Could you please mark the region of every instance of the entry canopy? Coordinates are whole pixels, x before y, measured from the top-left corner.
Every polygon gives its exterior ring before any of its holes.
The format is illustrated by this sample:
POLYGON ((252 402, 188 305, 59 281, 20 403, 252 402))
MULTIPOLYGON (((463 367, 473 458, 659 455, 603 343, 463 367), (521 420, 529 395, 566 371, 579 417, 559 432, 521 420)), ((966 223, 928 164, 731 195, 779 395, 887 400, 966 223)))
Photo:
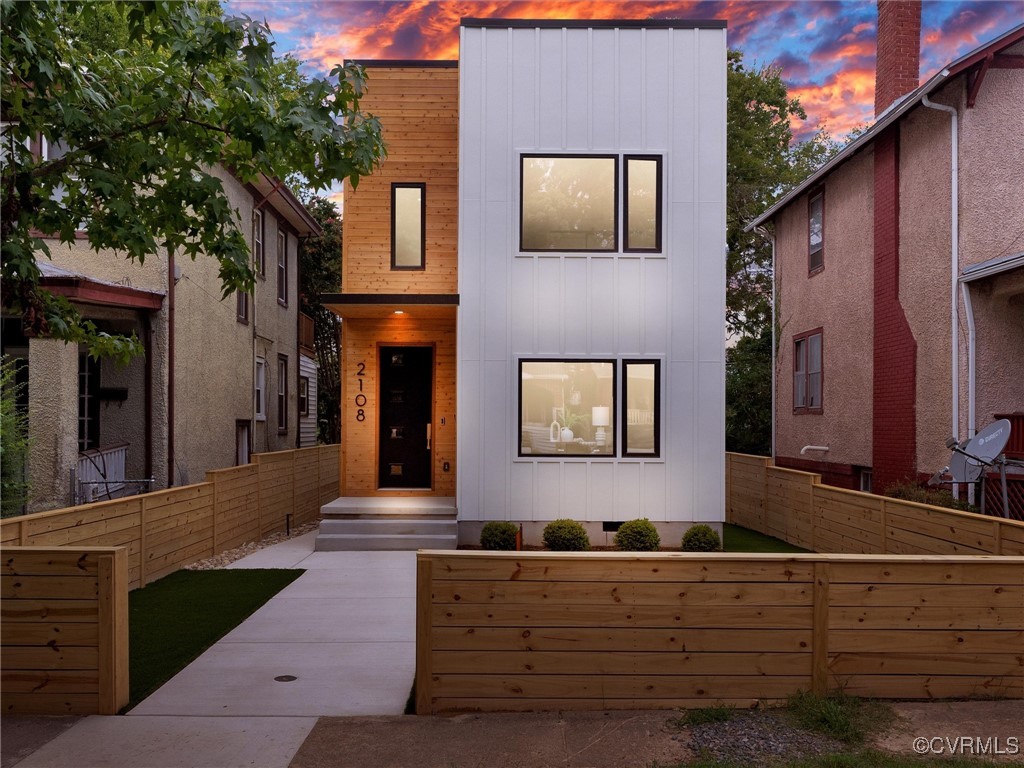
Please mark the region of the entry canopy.
POLYGON ((455 318, 459 302, 459 294, 354 294, 333 293, 321 295, 321 303, 343 319, 379 319, 407 317, 417 319, 455 318))

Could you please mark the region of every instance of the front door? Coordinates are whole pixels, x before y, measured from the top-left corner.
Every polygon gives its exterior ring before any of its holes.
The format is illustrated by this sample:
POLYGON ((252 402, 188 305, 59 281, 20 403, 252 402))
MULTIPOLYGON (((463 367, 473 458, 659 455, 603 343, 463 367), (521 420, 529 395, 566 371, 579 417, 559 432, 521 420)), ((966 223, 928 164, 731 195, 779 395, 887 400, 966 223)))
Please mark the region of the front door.
POLYGON ((404 347, 388 346, 380 348, 380 418, 378 486, 383 489, 429 489, 431 485, 431 430, 433 367, 433 349, 429 347, 404 347))

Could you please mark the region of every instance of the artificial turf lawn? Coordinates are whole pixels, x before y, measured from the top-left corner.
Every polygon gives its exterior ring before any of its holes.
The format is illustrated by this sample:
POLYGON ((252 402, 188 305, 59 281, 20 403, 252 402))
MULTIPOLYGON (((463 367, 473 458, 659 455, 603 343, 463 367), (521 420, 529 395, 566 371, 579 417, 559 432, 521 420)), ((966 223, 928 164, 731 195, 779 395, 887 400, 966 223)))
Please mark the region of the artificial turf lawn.
POLYGON ((808 550, 797 547, 786 542, 736 525, 725 523, 723 527, 723 550, 727 552, 767 552, 790 553, 808 552, 808 550))
POLYGON ((226 570, 194 571, 181 570, 129 594, 129 648, 130 702, 125 709, 132 708, 304 572, 299 569, 226 570))

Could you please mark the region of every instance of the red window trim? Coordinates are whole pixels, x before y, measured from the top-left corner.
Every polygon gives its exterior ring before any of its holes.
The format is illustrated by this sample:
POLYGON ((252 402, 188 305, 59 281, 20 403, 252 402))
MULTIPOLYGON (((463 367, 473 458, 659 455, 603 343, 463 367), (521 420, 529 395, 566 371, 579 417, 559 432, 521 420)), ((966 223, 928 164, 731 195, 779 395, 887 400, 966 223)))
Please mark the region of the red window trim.
POLYGON ((824 186, 820 186, 809 192, 807 200, 807 256, 808 278, 825 271, 825 235, 826 221, 825 190, 824 186), (820 197, 821 198, 822 242, 821 248, 816 253, 820 253, 821 264, 816 266, 811 265, 812 252, 810 248, 811 222, 811 210, 812 202, 820 197))
MULTIPOLYGON (((809 349, 809 338, 816 335, 821 335, 821 407, 796 406, 796 390, 794 385, 793 392, 793 414, 798 415, 823 415, 824 391, 824 341, 823 326, 793 336, 792 342, 793 346, 793 374, 794 380, 797 373, 796 344, 799 341, 805 341, 805 349, 809 349)), ((803 373, 805 380, 805 393, 809 394, 810 387, 808 366, 806 360, 807 351, 805 351, 805 364, 803 373)))

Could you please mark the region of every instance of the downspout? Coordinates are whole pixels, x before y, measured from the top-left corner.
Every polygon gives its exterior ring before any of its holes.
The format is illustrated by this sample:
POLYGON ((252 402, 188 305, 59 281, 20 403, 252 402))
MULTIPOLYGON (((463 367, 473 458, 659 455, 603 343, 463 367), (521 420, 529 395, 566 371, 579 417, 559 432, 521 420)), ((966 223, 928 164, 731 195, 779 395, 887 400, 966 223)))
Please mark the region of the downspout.
POLYGON ((976 422, 975 399, 976 377, 976 336, 975 321, 968 282, 962 282, 961 287, 968 327, 968 439, 975 437, 976 422))
MULTIPOLYGON (((959 281, 959 232, 958 209, 959 194, 958 185, 958 113, 956 108, 932 102, 926 93, 920 102, 926 107, 948 113, 951 117, 951 277, 950 300, 951 338, 951 381, 952 397, 951 408, 952 436, 959 441, 959 350, 958 327, 958 295, 957 288, 959 281)), ((959 487, 955 483, 953 487, 954 496, 959 498, 959 487)), ((973 436, 973 421, 969 426, 969 436, 973 436)))
POLYGON ((153 421, 152 417, 153 387, 152 325, 150 316, 148 311, 141 313, 145 362, 144 381, 144 471, 145 479, 153 478, 153 421))
POLYGON ((173 487, 175 479, 175 447, 174 443, 175 431, 175 315, 175 265, 173 248, 168 247, 168 349, 167 362, 168 366, 167 413, 168 424, 167 457, 168 487, 173 487))
POLYGON ((776 288, 776 239, 773 233, 769 235, 771 244, 772 262, 771 328, 771 345, 771 442, 770 451, 773 465, 776 454, 776 428, 777 368, 776 356, 777 352, 777 326, 776 303, 777 299, 776 288))

